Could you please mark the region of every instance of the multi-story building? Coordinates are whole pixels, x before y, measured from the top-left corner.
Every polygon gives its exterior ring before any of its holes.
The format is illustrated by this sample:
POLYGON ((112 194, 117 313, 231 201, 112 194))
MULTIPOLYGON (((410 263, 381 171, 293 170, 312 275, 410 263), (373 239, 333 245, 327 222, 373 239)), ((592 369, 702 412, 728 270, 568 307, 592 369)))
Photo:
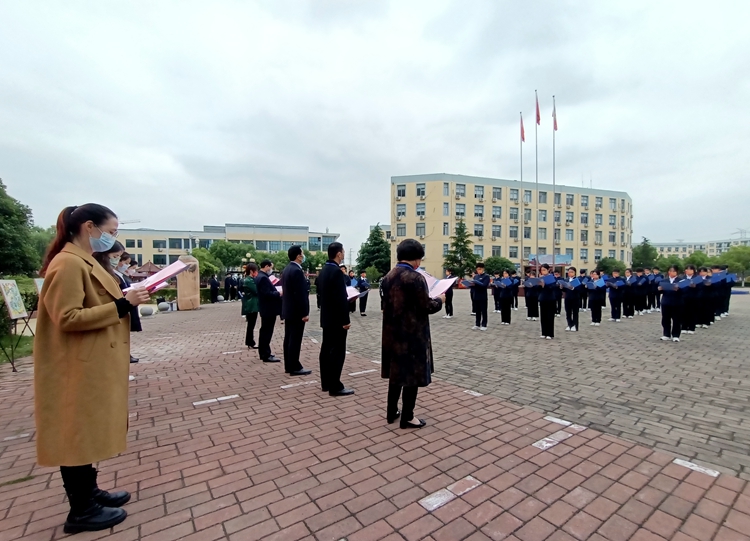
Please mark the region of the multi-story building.
POLYGON ((677 255, 682 258, 686 258, 694 252, 698 251, 702 252, 711 257, 720 255, 733 246, 750 246, 750 239, 744 238, 738 239, 729 239, 706 241, 697 242, 681 241, 658 243, 652 243, 660 255, 667 257, 671 255, 677 255))
POLYGON ((560 185, 539 184, 500 179, 447 174, 423 174, 391 177, 391 224, 392 260, 395 261, 395 246, 405 238, 419 239, 425 247, 424 268, 435 276, 442 272, 443 256, 449 249, 450 239, 458 222, 463 220, 472 236, 474 252, 480 259, 499 255, 519 265, 527 263, 531 255, 556 255, 578 267, 591 269, 602 257, 611 257, 630 263, 632 254, 631 242, 633 210, 631 197, 625 192, 583 188, 560 185))
POLYGON ((183 230, 120 229, 118 239, 140 264, 150 261, 157 265, 165 265, 173 262, 193 248, 209 248, 214 241, 223 240, 233 243, 253 245, 257 250, 269 252, 284 251, 295 244, 314 252, 327 249, 329 244, 338 240, 339 234, 327 232, 323 233, 310 231, 308 227, 303 226, 242 224, 226 224, 222 226, 205 226, 200 231, 183 230))

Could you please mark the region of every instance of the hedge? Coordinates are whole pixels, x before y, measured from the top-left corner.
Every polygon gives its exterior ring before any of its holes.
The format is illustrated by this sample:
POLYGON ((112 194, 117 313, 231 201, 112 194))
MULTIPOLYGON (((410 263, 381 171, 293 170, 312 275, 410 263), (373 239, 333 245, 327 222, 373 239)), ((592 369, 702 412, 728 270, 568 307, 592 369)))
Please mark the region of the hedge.
MULTIPOLYGON (((12 321, 10 320, 4 300, 0 294, 0 335, 5 335, 10 334, 11 330, 12 321)), ((36 291, 21 291, 21 295, 27 312, 30 314, 32 310, 36 310, 38 303, 38 295, 36 291)))

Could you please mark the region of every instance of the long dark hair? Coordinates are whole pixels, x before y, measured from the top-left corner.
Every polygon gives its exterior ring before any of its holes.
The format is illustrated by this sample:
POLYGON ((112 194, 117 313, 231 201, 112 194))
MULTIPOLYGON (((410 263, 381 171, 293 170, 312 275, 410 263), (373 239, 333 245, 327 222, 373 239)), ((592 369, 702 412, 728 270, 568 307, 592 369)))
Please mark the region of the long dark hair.
POLYGON ((47 268, 54 257, 59 254, 68 242, 71 242, 80 231, 81 226, 86 222, 91 221, 98 226, 102 225, 111 218, 116 218, 115 213, 105 206, 93 203, 89 203, 78 207, 74 206, 67 207, 62 211, 58 217, 56 225, 56 235, 47 250, 42 267, 39 273, 41 277, 45 276, 47 268))
POLYGON ((106 252, 97 252, 92 255, 102 266, 105 270, 119 281, 119 278, 112 267, 109 261, 109 254, 117 252, 124 252, 125 248, 119 241, 115 241, 114 245, 106 252))

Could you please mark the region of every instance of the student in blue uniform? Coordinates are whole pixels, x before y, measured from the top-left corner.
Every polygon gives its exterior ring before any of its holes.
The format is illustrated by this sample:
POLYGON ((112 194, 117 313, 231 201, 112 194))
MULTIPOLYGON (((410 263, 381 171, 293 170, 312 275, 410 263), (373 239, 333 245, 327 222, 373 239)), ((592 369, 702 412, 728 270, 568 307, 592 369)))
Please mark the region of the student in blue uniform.
POLYGON ((677 267, 673 265, 668 268, 668 275, 659 285, 659 289, 662 293, 662 321, 663 335, 660 340, 667 341, 680 342, 683 306, 682 290, 674 290, 673 285, 679 281, 677 276, 678 272, 677 267))
POLYGON ((512 309, 517 312, 518 309, 518 299, 520 284, 520 280, 515 269, 514 269, 509 272, 510 276, 514 283, 513 288, 513 298, 512 309))
POLYGON ((711 322, 711 318, 709 315, 710 305, 707 300, 710 296, 710 290, 705 283, 708 272, 707 267, 700 267, 695 275, 705 280, 696 286, 695 313, 695 318, 696 328, 708 328, 711 322))
POLYGON ((655 266, 652 269, 653 282, 651 284, 651 292, 653 293, 654 297, 653 311, 660 312, 661 310, 661 291, 658 290, 658 284, 664 277, 661 273, 659 267, 655 266))
POLYGON ((607 281, 608 294, 611 308, 611 316, 608 321, 620 322, 621 320, 622 305, 625 286, 620 287, 616 283, 622 281, 619 270, 615 269, 612 272, 612 276, 607 281))
MULTIPOLYGON (((725 282, 723 310, 722 317, 728 317, 729 313, 729 308, 731 297, 731 290, 734 285, 734 283, 727 278, 725 282)), ((722 272, 728 272, 728 265, 722 265, 722 272)))
MULTIPOLYGON (((723 310, 725 293, 726 281, 725 279, 721 279, 720 281, 712 283, 711 287, 712 291, 712 303, 714 315, 714 321, 717 322, 721 320, 723 316, 723 310)), ((712 265, 711 270, 712 276, 720 273, 722 269, 720 265, 712 265)))
MULTIPOLYGON (((539 314, 539 302, 538 304, 539 286, 528 288, 524 286, 524 295, 527 311, 527 320, 537 321, 539 314)), ((527 278, 536 278, 536 273, 534 270, 530 270, 527 274, 527 278)))
POLYGON ((634 287, 635 277, 633 276, 632 269, 628 268, 625 271, 624 281, 625 285, 623 293, 623 318, 633 319, 634 313, 634 287))
POLYGON ((473 278, 474 283, 471 288, 474 297, 475 325, 472 329, 477 330, 486 331, 488 318, 488 302, 487 289, 490 284, 490 277, 485 274, 485 264, 480 262, 476 266, 476 273, 473 278))
MULTIPOLYGON (((592 326, 600 326, 602 315, 602 308, 605 304, 606 292, 606 288, 602 286, 597 286, 593 289, 587 289, 589 306, 591 311, 592 326)), ((595 270, 590 272, 590 282, 595 282, 600 279, 600 275, 598 271, 595 270)))
MULTIPOLYGON (((557 284, 547 285, 543 283, 539 293, 539 303, 541 330, 541 334, 540 338, 550 340, 554 338, 555 309, 556 299, 556 292, 560 289, 557 284)), ((543 264, 540 269, 540 277, 543 279, 550 274, 550 266, 547 264, 543 264)))
MULTIPOLYGON (((584 285, 580 285, 572 289, 563 289, 567 325, 565 330, 568 331, 577 332, 579 325, 579 312, 581 304, 581 293, 586 294, 583 290, 584 285)), ((571 282, 576 278, 576 267, 570 267, 568 268, 566 281, 571 282)))
MULTIPOLYGON (((689 287, 682 289, 683 309, 682 330, 687 334, 694 334, 697 326, 697 322, 699 318, 698 309, 698 294, 699 288, 703 285, 691 284, 689 287)), ((697 271, 694 265, 690 264, 685 267, 685 280, 692 280, 697 277, 697 271)))
POLYGON ((496 271, 492 274, 494 275, 491 281, 492 297, 493 295, 494 306, 493 313, 501 313, 501 309, 500 292, 501 288, 498 285, 501 279, 500 271, 496 271))
POLYGON ((635 313, 642 316, 646 314, 647 302, 648 281, 643 268, 636 268, 636 279, 633 288, 635 311, 635 313))
POLYGON ((645 313, 651 313, 653 309, 655 304, 655 300, 652 291, 652 287, 657 287, 654 284, 654 278, 651 272, 651 268, 646 266, 643 270, 643 275, 647 280, 645 287, 645 300, 644 309, 645 313))
MULTIPOLYGON (((588 295, 583 293, 580 297, 581 301, 580 311, 584 312, 588 310, 588 295)), ((589 280, 586 274, 586 270, 581 268, 578 279, 585 288, 585 287, 589 280)))
MULTIPOLYGON (((451 319, 453 316, 453 289, 451 286, 445 293, 445 300, 444 307, 445 305, 446 315, 442 317, 445 319, 451 319)), ((449 269, 445 269, 445 278, 449 279, 453 278, 452 271, 449 269)))
MULTIPOLYGON (((563 292, 561 287, 557 287, 555 290, 555 317, 561 317, 563 292)), ((553 274, 558 281, 562 279, 560 272, 561 271, 555 270, 553 274)))
POLYGON ((516 286, 517 280, 512 279, 508 271, 504 270, 501 280, 510 279, 512 284, 505 287, 498 287, 499 291, 501 320, 502 325, 511 325, 511 310, 513 302, 513 297, 516 286))

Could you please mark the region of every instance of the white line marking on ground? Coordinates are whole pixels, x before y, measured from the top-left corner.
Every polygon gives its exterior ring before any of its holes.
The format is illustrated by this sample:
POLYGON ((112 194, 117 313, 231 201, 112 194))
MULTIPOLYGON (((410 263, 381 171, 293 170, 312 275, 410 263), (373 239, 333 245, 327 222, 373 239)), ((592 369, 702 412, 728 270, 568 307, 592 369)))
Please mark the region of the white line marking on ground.
POLYGON ((286 389, 301 386, 318 383, 318 382, 314 380, 309 380, 311 381, 307 381, 291 384, 281 386, 281 389, 286 389))
POLYGON ((712 477, 719 477, 720 472, 703 467, 698 465, 691 462, 676 458, 673 461, 673 463, 678 465, 683 466, 697 472, 703 473, 712 477))
POLYGON ((233 351, 225 352, 221 353, 224 355, 228 355, 233 354, 240 353, 243 351, 241 350, 236 350, 238 351, 233 351))
POLYGON ((418 503, 429 512, 431 512, 441 507, 456 498, 457 496, 451 492, 446 487, 421 499, 418 503))
POLYGON ((565 426, 569 426, 573 423, 551 416, 547 416, 543 418, 545 419, 544 420, 565 426))
POLYGON ((25 434, 22 434, 14 436, 10 436, 3 439, 3 441, 10 441, 28 437, 31 435, 27 433, 23 433, 25 434))
POLYGON ((472 390, 464 390, 463 392, 472 396, 477 397, 483 396, 483 394, 472 390))
POLYGON ((370 373, 377 372, 377 369, 370 369, 368 370, 360 371, 358 372, 350 373, 349 376, 355 376, 370 373))

